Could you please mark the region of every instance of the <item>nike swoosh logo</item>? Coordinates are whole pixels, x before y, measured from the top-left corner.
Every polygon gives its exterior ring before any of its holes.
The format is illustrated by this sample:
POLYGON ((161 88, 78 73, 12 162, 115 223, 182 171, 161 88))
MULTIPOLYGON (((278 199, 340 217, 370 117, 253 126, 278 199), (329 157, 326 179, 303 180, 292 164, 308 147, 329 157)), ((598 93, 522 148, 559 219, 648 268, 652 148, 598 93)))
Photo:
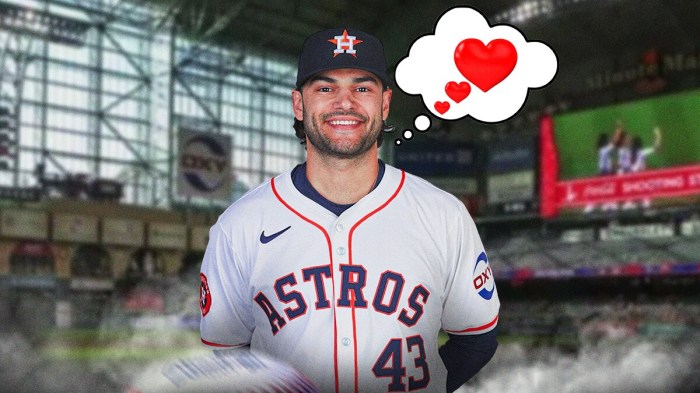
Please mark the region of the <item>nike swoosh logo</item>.
POLYGON ((266 236, 264 232, 265 231, 261 232, 260 238, 260 242, 264 244, 268 243, 276 238, 292 227, 288 225, 288 227, 271 235, 267 236, 266 236))

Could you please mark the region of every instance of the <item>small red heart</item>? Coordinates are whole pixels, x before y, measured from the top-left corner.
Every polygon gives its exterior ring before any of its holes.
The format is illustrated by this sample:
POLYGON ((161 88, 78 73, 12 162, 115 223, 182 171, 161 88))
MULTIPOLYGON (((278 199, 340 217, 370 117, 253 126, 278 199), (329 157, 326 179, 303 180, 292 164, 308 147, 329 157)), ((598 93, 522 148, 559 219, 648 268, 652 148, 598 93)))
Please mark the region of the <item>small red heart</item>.
POLYGON ((463 76, 483 91, 486 92, 504 80, 513 70, 517 62, 517 52, 513 44, 507 40, 503 39, 497 39, 493 40, 486 45, 482 41, 471 38, 461 41, 457 46, 454 53, 454 60, 458 69, 463 76))
POLYGON ((458 83, 453 81, 451 81, 446 84, 445 89, 446 94, 454 101, 458 103, 464 100, 470 94, 471 90, 471 85, 467 82, 462 82, 458 83))
POLYGON ((449 102, 443 101, 445 102, 437 101, 436 101, 434 105, 435 110, 441 114, 443 114, 449 110, 450 106, 449 102))

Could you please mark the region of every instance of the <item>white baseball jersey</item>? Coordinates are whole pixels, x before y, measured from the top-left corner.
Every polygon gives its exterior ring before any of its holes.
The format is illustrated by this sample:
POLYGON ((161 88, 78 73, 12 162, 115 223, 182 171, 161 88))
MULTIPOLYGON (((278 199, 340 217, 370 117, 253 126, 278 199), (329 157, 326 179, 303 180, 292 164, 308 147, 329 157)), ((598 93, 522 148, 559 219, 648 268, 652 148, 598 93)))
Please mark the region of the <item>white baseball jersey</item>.
POLYGON ((640 149, 637 153, 637 155, 631 167, 631 172, 635 173, 640 172, 646 169, 646 158, 655 152, 655 148, 651 147, 640 149))
POLYGON ((620 174, 628 173, 631 171, 632 163, 632 152, 630 147, 620 147, 617 152, 618 158, 618 166, 617 173, 620 174))
POLYGON ((385 173, 376 189, 338 216, 301 194, 292 183, 291 171, 278 176, 252 190, 227 209, 211 229, 209 242, 202 265, 202 301, 201 338, 204 343, 217 348, 250 344, 252 350, 270 354, 289 363, 306 375, 324 392, 365 392, 402 391, 445 392, 446 370, 438 353, 438 334, 441 329, 454 334, 480 334, 491 330, 497 325, 499 301, 491 268, 474 223, 463 204, 453 196, 412 175, 387 165, 385 173))
POLYGON ((608 144, 598 149, 598 169, 600 175, 607 175, 613 173, 613 159, 612 154, 614 147, 613 143, 608 143, 608 144))

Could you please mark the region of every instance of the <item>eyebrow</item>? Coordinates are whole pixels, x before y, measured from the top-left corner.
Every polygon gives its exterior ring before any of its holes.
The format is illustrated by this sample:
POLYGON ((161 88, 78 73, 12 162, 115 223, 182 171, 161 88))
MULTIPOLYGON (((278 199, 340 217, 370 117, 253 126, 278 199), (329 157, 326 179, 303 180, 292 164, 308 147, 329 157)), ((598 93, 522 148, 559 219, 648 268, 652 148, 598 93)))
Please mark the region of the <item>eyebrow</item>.
MULTIPOLYGON (((317 81, 321 81, 329 83, 337 83, 338 81, 337 79, 326 76, 320 75, 316 75, 309 79, 308 83, 311 84, 317 81)), ((352 78, 352 82, 355 83, 374 82, 372 83, 379 85, 380 83, 376 77, 372 76, 363 76, 361 77, 352 78)))
POLYGON ((371 76, 365 76, 363 77, 358 77, 353 79, 354 84, 355 83, 372 82, 379 85, 380 84, 379 80, 375 77, 371 76))

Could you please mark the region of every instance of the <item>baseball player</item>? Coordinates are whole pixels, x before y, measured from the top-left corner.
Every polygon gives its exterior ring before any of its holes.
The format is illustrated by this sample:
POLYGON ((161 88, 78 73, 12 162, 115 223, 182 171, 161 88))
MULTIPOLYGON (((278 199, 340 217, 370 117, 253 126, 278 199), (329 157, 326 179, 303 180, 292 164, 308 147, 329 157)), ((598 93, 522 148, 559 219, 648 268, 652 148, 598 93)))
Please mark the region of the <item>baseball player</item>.
MULTIPOLYGON (((616 124, 615 130, 611 139, 609 139, 607 133, 600 133, 597 142, 598 166, 598 174, 601 176, 613 175, 615 171, 614 154, 620 145, 625 136, 625 131, 623 130, 622 123, 618 121, 616 124)), ((617 205, 615 202, 609 202, 602 205, 602 210, 614 210, 617 205)), ((595 204, 590 203, 584 208, 584 213, 591 213, 595 208, 595 204)))
MULTIPOLYGON (((661 146, 662 137, 661 128, 657 126, 653 129, 655 137, 653 146, 644 147, 641 137, 637 136, 633 137, 630 142, 631 148, 631 159, 630 173, 638 173, 646 170, 646 158, 653 153, 658 152, 661 146)), ((622 210, 627 210, 632 209, 637 207, 636 203, 632 201, 628 201, 623 204, 622 210)), ((643 208, 647 208, 651 206, 651 198, 644 198, 640 201, 643 208)))
POLYGON ((311 35, 305 41, 299 61, 296 88, 292 93, 296 133, 308 149, 306 162, 256 187, 227 209, 212 228, 201 271, 201 341, 215 349, 246 346, 288 362, 309 377, 323 392, 453 392, 488 362, 495 352, 499 302, 491 267, 472 218, 461 201, 421 179, 377 160, 379 147, 392 96, 382 45, 375 37, 354 29, 332 29, 311 35), (448 343, 438 349, 438 335, 441 329, 451 334, 448 343))

